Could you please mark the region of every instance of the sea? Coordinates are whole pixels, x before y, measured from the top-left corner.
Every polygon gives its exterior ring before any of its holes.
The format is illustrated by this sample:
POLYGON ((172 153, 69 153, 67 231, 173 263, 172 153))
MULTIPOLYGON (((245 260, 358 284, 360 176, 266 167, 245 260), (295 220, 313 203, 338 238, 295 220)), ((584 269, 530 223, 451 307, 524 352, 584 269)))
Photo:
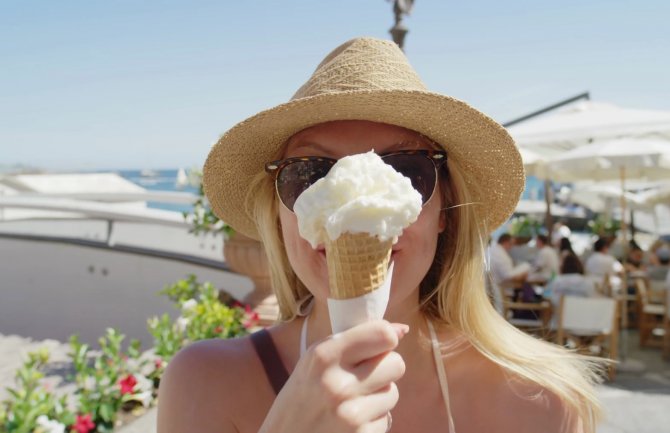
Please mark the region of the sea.
MULTIPOLYGON (((177 186, 177 178, 179 169, 164 169, 160 170, 117 170, 116 172, 126 179, 148 190, 161 191, 177 191, 186 192, 197 194, 198 190, 196 186, 177 186)), ((532 176, 527 176, 526 188, 521 199, 532 200, 544 200, 544 185, 543 181, 532 176)), ((148 207, 179 212, 190 212, 193 206, 178 204, 171 204, 152 202, 148 202, 148 207)))
MULTIPOLYGON (((177 180, 179 169, 162 169, 160 170, 116 170, 114 171, 127 180, 136 184, 141 187, 151 191, 175 191, 198 194, 198 187, 189 185, 183 186, 177 186, 177 180)), ((171 211, 183 213, 184 212, 191 212, 193 207, 185 204, 176 204, 156 202, 147 202, 147 206, 151 208, 171 211)))

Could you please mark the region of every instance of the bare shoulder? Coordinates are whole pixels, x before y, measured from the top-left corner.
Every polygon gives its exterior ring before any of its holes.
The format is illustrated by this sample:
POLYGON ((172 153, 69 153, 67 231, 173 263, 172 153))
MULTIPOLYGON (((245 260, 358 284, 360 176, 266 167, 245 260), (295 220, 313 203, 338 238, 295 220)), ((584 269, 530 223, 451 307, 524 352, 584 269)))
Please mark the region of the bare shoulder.
POLYGON ((492 431, 522 433, 527 432, 567 433, 581 432, 577 411, 555 393, 541 385, 504 368, 468 344, 460 352, 453 360, 446 360, 452 404, 457 431, 492 431), (486 412, 486 417, 476 416, 486 412))
POLYGON ((579 425, 579 416, 576 410, 554 392, 544 386, 521 377, 513 373, 503 373, 495 388, 500 401, 506 402, 497 408, 500 422, 504 425, 509 427, 509 431, 534 433, 541 430, 548 433, 576 433, 581 432, 579 425))
POLYGON ((239 409, 250 396, 246 395, 249 389, 256 388, 255 398, 261 400, 263 396, 253 382, 263 380, 263 375, 259 371, 260 366, 249 338, 222 340, 207 340, 194 343, 181 350, 171 361, 161 380, 159 391, 158 420, 158 433, 166 433, 190 431, 231 433, 246 430, 238 428, 236 418, 239 409))
POLYGON ((493 381, 489 383, 492 399, 496 400, 490 402, 499 424, 506 431, 522 433, 534 433, 538 431, 549 433, 576 433, 581 432, 579 425, 579 416, 576 410, 557 394, 546 387, 523 377, 516 373, 504 369, 489 359, 493 372, 490 377, 493 381))

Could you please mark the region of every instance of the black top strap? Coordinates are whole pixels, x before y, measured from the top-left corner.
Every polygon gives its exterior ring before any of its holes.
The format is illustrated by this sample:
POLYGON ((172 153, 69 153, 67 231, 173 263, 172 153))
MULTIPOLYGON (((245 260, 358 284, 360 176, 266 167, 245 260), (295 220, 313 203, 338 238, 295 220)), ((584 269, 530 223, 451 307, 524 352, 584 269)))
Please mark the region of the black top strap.
POLYGON ((290 376, 282 361, 270 334, 266 329, 263 329, 251 334, 251 340, 258 355, 263 365, 266 375, 276 394, 279 393, 290 376))

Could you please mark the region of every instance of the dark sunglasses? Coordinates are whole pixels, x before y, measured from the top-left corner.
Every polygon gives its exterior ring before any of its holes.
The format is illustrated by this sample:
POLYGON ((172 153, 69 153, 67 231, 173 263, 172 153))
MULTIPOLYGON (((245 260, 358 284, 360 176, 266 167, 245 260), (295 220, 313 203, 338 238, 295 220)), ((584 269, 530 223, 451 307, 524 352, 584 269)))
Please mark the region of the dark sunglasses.
MULTIPOLYGON (((265 163, 265 171, 274 176, 277 194, 284 206, 291 211, 298 196, 317 181, 325 176, 338 160, 330 158, 310 156, 306 157, 295 157, 265 163)), ((428 203, 436 188, 438 176, 438 171, 447 161, 447 151, 431 150, 408 150, 379 155, 383 161, 401 174, 410 179, 412 186, 422 195, 422 204, 428 203)))

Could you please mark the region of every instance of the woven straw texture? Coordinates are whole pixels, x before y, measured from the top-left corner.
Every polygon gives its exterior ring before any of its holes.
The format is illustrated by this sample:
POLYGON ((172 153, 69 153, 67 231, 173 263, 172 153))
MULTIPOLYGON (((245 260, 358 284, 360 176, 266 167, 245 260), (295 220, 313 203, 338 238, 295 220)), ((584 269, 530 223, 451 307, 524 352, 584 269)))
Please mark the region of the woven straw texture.
POLYGON ((386 278, 392 247, 392 240, 380 241, 376 236, 372 236, 366 233, 345 233, 333 241, 325 242, 329 279, 330 297, 336 299, 348 299, 364 295, 380 287, 386 278))
POLYGON ((224 134, 212 148, 205 165, 203 182, 206 194, 217 216, 245 235, 258 239, 257 227, 245 204, 250 180, 264 169, 264 163, 273 159, 286 140, 299 131, 320 123, 337 120, 365 120, 397 125, 419 132, 441 145, 448 152, 450 164, 458 165, 463 172, 473 199, 478 221, 488 233, 507 220, 515 208, 525 184, 525 175, 520 155, 512 139, 503 127, 490 118, 461 101, 428 91, 401 51, 393 42, 370 38, 357 38, 337 48, 324 59, 310 78, 296 93, 291 101, 260 113, 236 125, 224 134))

